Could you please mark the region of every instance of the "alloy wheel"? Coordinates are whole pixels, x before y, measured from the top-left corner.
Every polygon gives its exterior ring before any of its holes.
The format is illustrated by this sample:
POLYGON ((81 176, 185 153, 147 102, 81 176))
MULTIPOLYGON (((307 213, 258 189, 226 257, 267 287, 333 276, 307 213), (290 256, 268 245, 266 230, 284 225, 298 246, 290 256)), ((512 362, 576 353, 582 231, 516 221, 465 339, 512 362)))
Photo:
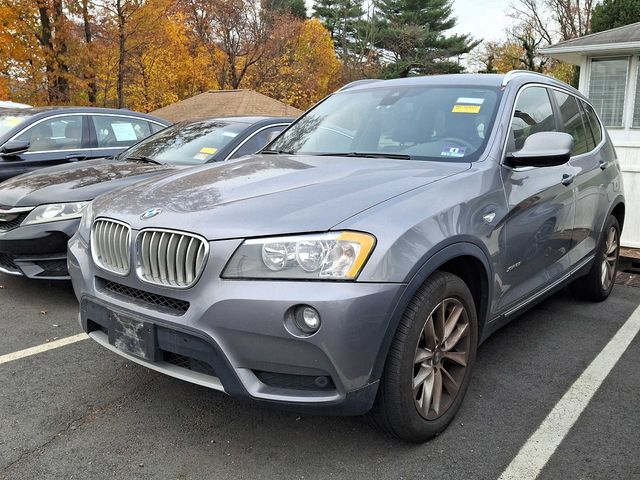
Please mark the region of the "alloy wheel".
POLYGON ((415 406, 419 414, 427 420, 434 420, 443 415, 453 403, 462 384, 470 353, 469 318, 466 308, 458 299, 448 298, 438 304, 428 317, 421 332, 415 352, 412 386, 415 406))
POLYGON ((604 257, 601 268, 601 276, 602 288, 607 291, 615 280, 615 273, 618 256, 619 245, 618 236, 618 232, 615 227, 611 226, 607 234, 607 235, 604 247, 604 257))

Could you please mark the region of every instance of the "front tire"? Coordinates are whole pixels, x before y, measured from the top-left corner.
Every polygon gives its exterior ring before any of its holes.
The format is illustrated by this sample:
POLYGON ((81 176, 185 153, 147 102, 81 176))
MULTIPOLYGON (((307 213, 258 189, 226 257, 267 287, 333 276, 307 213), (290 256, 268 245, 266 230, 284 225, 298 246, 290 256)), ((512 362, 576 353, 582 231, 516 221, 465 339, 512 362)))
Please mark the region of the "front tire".
POLYGON ((620 227, 617 219, 612 214, 606 222, 593 264, 588 274, 574 281, 570 286, 570 290, 575 297, 584 300, 596 302, 601 302, 608 298, 614 287, 617 273, 620 249, 620 227))
POLYGON ((469 384, 476 354, 478 339, 478 324, 474 300, 467 286, 459 277, 447 272, 436 272, 422 286, 411 301, 400 322, 389 351, 375 404, 370 414, 373 423, 381 429, 403 440, 414 442, 423 442, 440 434, 453 419, 461 404, 469 384))

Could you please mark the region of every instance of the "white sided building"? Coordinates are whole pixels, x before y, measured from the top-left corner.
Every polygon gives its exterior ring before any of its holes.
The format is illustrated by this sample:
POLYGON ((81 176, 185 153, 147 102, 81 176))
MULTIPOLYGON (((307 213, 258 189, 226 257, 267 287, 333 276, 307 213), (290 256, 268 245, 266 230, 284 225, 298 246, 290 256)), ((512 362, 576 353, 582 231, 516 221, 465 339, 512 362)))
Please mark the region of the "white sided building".
POLYGON ((580 67, 579 90, 588 97, 598 112, 616 148, 623 172, 626 202, 626 216, 622 242, 623 246, 640 248, 640 22, 562 42, 541 50, 542 54, 580 67))

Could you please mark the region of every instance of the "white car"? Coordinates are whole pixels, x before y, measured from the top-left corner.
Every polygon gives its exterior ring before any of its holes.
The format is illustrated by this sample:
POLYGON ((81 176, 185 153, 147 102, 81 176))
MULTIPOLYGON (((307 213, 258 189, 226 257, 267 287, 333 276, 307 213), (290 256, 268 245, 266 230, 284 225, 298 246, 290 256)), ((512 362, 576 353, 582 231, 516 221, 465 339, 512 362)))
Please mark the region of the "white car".
POLYGON ((0 108, 12 109, 23 108, 31 108, 31 105, 20 103, 9 101, 0 101, 0 108))

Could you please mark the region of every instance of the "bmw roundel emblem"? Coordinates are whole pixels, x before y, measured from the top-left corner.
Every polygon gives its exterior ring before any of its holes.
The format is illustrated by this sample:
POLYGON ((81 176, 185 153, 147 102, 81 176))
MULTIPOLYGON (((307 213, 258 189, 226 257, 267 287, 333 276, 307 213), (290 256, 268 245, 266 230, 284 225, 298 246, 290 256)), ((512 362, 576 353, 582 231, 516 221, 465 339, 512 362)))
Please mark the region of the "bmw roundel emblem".
POLYGON ((162 209, 158 208, 151 208, 144 212, 140 217, 143 220, 147 220, 152 218, 158 215, 162 212, 162 209))

